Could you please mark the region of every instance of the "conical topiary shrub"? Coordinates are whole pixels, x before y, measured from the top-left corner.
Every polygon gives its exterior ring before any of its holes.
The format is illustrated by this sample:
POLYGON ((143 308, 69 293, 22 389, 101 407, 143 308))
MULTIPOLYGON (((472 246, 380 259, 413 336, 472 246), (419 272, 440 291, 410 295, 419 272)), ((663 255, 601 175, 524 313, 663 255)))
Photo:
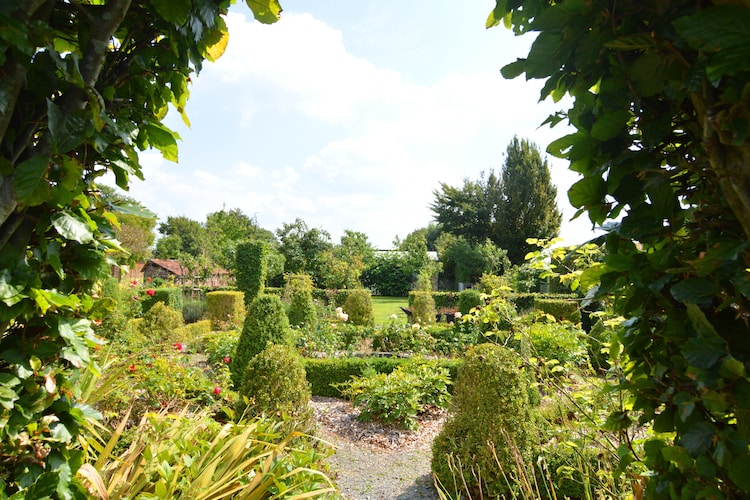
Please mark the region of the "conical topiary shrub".
POLYGON ((240 387, 247 363, 270 344, 281 344, 292 345, 291 331, 283 303, 278 296, 262 294, 256 297, 250 304, 247 310, 243 328, 239 338, 235 352, 230 363, 231 378, 235 388, 240 387))
POLYGON ((374 325, 374 314, 372 302, 372 297, 370 291, 365 289, 354 289, 348 292, 343 308, 344 313, 348 314, 348 322, 357 325, 370 326, 374 325))
POLYGON ((509 485, 517 484, 517 456, 527 462, 533 458, 534 426, 528 399, 527 378, 520 367, 520 358, 510 350, 495 344, 476 345, 467 352, 464 364, 459 371, 455 384, 453 397, 447 421, 433 443, 432 469, 440 483, 449 491, 455 486, 455 495, 467 494, 469 498, 480 498, 480 489, 484 498, 510 496, 509 485))

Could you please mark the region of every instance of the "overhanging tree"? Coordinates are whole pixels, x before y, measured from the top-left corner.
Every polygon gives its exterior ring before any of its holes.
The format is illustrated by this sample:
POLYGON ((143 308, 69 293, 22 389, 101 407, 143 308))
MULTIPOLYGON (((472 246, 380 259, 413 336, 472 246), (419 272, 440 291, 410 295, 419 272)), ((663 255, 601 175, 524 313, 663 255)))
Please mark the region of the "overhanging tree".
POLYGON ((750 6, 747 1, 551 1, 531 0, 512 2, 500 0, 486 22, 488 27, 504 22, 518 33, 539 32, 527 56, 502 68, 504 76, 545 79, 541 97, 557 99, 568 93, 574 100, 572 107, 547 119, 552 125, 566 118, 576 131, 550 144, 547 152, 570 161, 570 168, 583 176, 569 191, 570 202, 599 226, 609 222, 604 263, 593 267, 582 276, 601 297, 611 296, 616 311, 626 319, 613 350, 624 349, 625 363, 621 387, 632 393, 631 404, 609 418, 609 428, 625 430, 633 421, 654 428, 641 448, 622 448, 622 464, 638 459, 649 471, 646 493, 649 498, 746 498, 750 493, 750 334, 748 309, 750 252, 750 6))
MULTIPOLYGON (((78 389, 72 379, 86 371, 98 372, 88 350, 98 343, 89 320, 103 317, 111 303, 96 294, 96 282, 107 274, 107 255, 120 248, 113 237, 117 207, 103 202, 94 182, 108 171, 114 173, 118 185, 126 190, 131 177, 142 178, 138 152, 151 147, 160 150, 166 159, 177 160, 177 135, 161 123, 170 105, 184 116, 190 77, 200 70, 203 60, 219 57, 228 42, 224 19, 230 0, 110 0, 106 1, 8 0, 0 4, 0 304, 0 492, 26 498, 84 498, 87 492, 75 478, 84 456, 75 446, 93 412, 78 402, 78 389)), ((264 22, 275 22, 281 9, 275 0, 248 1, 257 18, 264 22)))

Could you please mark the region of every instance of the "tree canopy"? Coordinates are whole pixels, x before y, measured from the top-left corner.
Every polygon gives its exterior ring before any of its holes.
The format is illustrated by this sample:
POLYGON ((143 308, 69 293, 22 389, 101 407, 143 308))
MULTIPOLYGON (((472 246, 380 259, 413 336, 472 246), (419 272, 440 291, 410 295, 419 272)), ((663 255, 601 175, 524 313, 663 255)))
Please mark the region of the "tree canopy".
POLYGON ((558 234, 562 217, 556 202, 557 188, 552 184, 548 165, 535 145, 526 140, 519 140, 516 136, 508 146, 504 163, 500 177, 491 170, 486 176, 483 171, 477 181, 465 179, 462 187, 458 188, 442 183, 440 190, 434 191, 435 201, 430 205, 441 230, 466 239, 471 244, 483 244, 488 239, 501 248, 507 250, 509 259, 515 264, 522 263, 527 252, 532 248, 526 242, 527 238, 551 238, 558 234))
POLYGON ((622 447, 620 468, 642 463, 648 498, 741 498, 750 495, 750 377, 749 318, 750 215, 750 9, 747 1, 564 1, 528 0, 513 2, 498 0, 486 23, 488 27, 503 23, 519 34, 539 32, 527 56, 503 67, 504 76, 544 79, 541 99, 571 96, 574 104, 547 119, 551 125, 566 119, 576 130, 549 145, 547 152, 569 161, 570 169, 582 175, 569 191, 570 202, 607 231, 605 261, 588 269, 580 278, 594 297, 611 300, 616 313, 626 318, 612 352, 623 350, 621 388, 631 394, 631 404, 609 417, 608 428, 624 431, 635 421, 654 430, 641 444, 622 447))

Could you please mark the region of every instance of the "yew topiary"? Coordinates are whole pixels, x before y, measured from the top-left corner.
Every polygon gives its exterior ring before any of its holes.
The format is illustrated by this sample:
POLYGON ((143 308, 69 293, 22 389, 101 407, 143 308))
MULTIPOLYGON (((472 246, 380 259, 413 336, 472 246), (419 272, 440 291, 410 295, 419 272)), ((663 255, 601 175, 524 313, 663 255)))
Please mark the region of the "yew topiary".
POLYGON ((432 470, 442 485, 449 490, 454 487, 456 495, 466 493, 471 498, 480 498, 480 489, 485 498, 511 494, 509 485, 517 484, 517 457, 529 462, 534 455, 534 425, 531 415, 527 389, 528 381, 520 366, 521 361, 517 354, 501 346, 487 343, 475 346, 467 352, 464 364, 459 370, 447 421, 433 443, 432 470))
POLYGON ((257 354, 264 350, 270 344, 282 344, 291 345, 292 341, 291 331, 283 303, 278 296, 261 294, 252 301, 248 308, 242 332, 239 338, 235 352, 230 363, 231 378, 235 387, 240 387, 247 363, 257 354))
POLYGON ((348 316, 348 321, 353 324, 357 325, 370 326, 374 325, 374 316, 371 293, 365 289, 355 289, 350 291, 343 306, 343 310, 348 316))
POLYGON ((302 424, 309 424, 310 418, 308 404, 311 398, 311 390, 306 378, 306 373, 300 357, 293 347, 285 345, 271 345, 249 360, 245 368, 243 380, 239 390, 240 400, 237 407, 237 415, 283 415, 292 417, 302 424))
POLYGON ((317 313, 313 299, 312 293, 313 287, 313 282, 311 276, 304 274, 290 274, 287 279, 287 283, 284 292, 284 297, 289 302, 288 317, 289 321, 292 326, 305 326, 314 328, 317 323, 317 313))
POLYGON ((414 292, 414 298, 412 304, 412 319, 414 323, 425 325, 431 324, 435 322, 436 314, 436 308, 434 299, 431 292, 422 291, 414 292))
POLYGON ((139 331, 148 339, 156 343, 170 341, 176 330, 183 326, 183 320, 181 311, 176 310, 161 302, 156 302, 144 315, 138 326, 139 331))

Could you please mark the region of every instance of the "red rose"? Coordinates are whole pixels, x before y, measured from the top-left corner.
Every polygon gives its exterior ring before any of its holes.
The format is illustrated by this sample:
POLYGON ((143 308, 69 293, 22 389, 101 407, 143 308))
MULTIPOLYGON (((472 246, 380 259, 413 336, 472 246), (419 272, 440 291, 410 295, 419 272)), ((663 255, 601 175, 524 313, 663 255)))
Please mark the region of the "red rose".
POLYGON ((183 344, 178 342, 178 343, 173 344, 173 347, 179 351, 183 351, 184 347, 184 345, 183 344))
POLYGON ((135 372, 135 366, 136 365, 132 364, 130 365, 129 366, 129 370, 131 373, 135 372))
POLYGON ((147 291, 146 289, 146 294, 153 297, 155 295, 155 291, 152 289, 148 289, 147 291))
POLYGON ((213 391, 213 392, 215 395, 219 395, 221 392, 221 388, 218 386, 216 386, 213 391))
POLYGON ((231 359, 232 358, 228 357, 229 356, 223 358, 223 362, 228 364, 229 362, 230 364, 231 359))

